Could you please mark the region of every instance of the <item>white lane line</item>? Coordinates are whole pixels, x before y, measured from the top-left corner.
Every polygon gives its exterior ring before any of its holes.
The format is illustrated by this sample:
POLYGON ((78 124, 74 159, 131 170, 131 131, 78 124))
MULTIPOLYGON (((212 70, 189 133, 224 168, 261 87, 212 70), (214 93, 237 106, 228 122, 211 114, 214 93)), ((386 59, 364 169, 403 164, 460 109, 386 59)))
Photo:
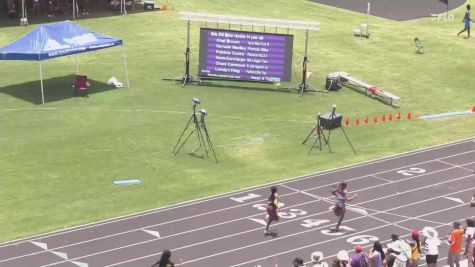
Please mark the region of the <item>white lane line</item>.
MULTIPOLYGON (((263 199, 258 201, 250 202, 251 203, 242 204, 213 211, 186 217, 172 221, 168 221, 161 223, 146 226, 146 228, 161 226, 167 224, 194 218, 196 217, 205 216, 214 213, 231 209, 235 207, 240 207, 249 205, 255 203, 263 203, 263 199)), ((140 231, 144 229, 144 227, 140 228, 133 228, 133 229, 108 235, 79 242, 73 243, 66 245, 53 248, 55 249, 61 249, 83 244, 92 242, 129 233, 134 232, 140 231)), ((175 236, 180 234, 187 233, 208 228, 240 220, 243 220, 243 217, 238 219, 232 220, 219 223, 200 228, 196 228, 192 230, 187 231, 176 234, 168 235, 167 237, 175 236)), ((38 251, 40 252, 35 252, 14 257, 1 260, 0 259, 0 263, 3 262, 16 259, 34 255, 44 253, 44 251, 38 251)), ((287 196, 297 194, 297 192, 286 194, 280 196, 287 196)), ((256 216, 262 214, 260 213, 252 215, 250 216, 256 216)), ((311 203, 315 201, 305 202, 305 204, 311 203)), ((41 243, 39 242, 29 241, 35 243, 41 243)), ((142 242, 136 243, 141 244, 142 242)))
MULTIPOLYGON (((254 262, 277 256, 288 253, 311 247, 336 240, 339 239, 343 238, 347 238, 349 236, 340 236, 340 237, 311 244, 311 245, 304 246, 300 247, 290 250, 270 255, 249 261, 230 266, 231 267, 235 267, 245 265, 254 262)), ((385 225, 381 227, 376 227, 372 229, 356 233, 359 234, 364 233, 376 230, 377 229, 383 228, 390 225, 385 225)), ((183 264, 188 263, 195 261, 196 260, 191 260, 193 261, 183 262, 183 264)), ((447 224, 443 225, 434 227, 435 228, 446 226, 447 224)), ((455 208, 461 206, 463 205, 458 205, 454 207, 451 208, 455 208)), ((410 236, 408 235, 404 235, 403 237, 410 236)), ((428 216, 425 214, 421 215, 424 216, 428 216)), ((386 240, 385 242, 389 241, 390 240, 386 240)), ((333 255, 331 256, 337 256, 335 255, 337 254, 333 255)), ((331 257, 330 255, 329 257, 325 257, 327 258, 331 257)))
MULTIPOLYGON (((152 225, 147 226, 147 228, 154 227, 185 220, 197 217, 209 215, 210 214, 248 205, 253 203, 257 203, 262 202, 262 200, 258 200, 252 202, 229 207, 209 212, 191 216, 185 217, 180 219, 174 220, 152 225)), ((419 178, 421 176, 428 175, 439 172, 456 168, 458 167, 447 167, 449 168, 438 170, 433 172, 416 175, 403 179, 388 182, 388 183, 360 189, 353 192, 359 192, 376 187, 396 183, 403 181, 419 178)), ((92 239, 80 242, 74 243, 59 247, 54 249, 59 249, 76 245, 95 241, 103 239, 110 237, 132 232, 142 230, 140 229, 132 229, 132 230, 121 232, 114 234, 92 239)), ((294 191, 295 192, 286 194, 286 196, 292 195, 300 192, 301 193, 306 194, 305 190, 314 190, 312 189, 308 189, 300 191, 284 184, 279 184, 282 186, 294 191)), ((36 252, 2 260, 0 262, 16 259, 33 255, 43 253, 42 251, 40 252, 36 252)), ((325 201, 334 197, 328 198, 323 198, 319 199, 325 201)), ((367 177, 368 176, 361 176, 357 178, 360 179, 367 177)), ((315 195, 308 193, 309 196, 316 197, 315 195)), ((305 202, 300 204, 302 205, 309 204, 305 202)), ((398 195, 399 194, 387 195, 390 196, 398 195)), ((473 164, 471 163, 467 163, 464 165, 473 164)), ((259 214, 251 215, 252 216, 256 216, 259 214)))
MULTIPOLYGON (((331 259, 337 256, 337 254, 332 254, 334 255, 327 256, 322 258, 322 261, 326 259, 331 259)), ((384 244, 384 243, 392 241, 391 239, 387 239, 379 242, 384 244)), ((442 225, 434 227, 434 229, 445 226, 449 226, 451 224, 445 224, 443 225, 442 225)), ((439 256, 438 261, 439 262, 446 259, 448 258, 446 257, 440 258, 439 256)), ((362 246, 365 248, 369 248, 373 246, 373 244, 369 244, 371 245, 362 246)), ((353 249, 351 250, 347 250, 348 253, 351 253, 355 250, 353 249)), ((405 237, 409 237, 410 236, 406 234, 406 235, 401 236, 401 238, 405 237)), ((309 262, 305 262, 305 264, 310 264, 312 263, 310 260, 309 262)), ((465 218, 457 220, 455 221, 463 221, 464 219, 465 218)), ((418 266, 426 266, 426 264, 421 264, 418 266)), ((446 265, 442 267, 446 267, 449 265, 446 265)), ((462 263, 462 261, 459 262, 462 263)))
MULTIPOLYGON (((413 189, 399 193, 389 195, 359 203, 359 205, 391 197, 410 192, 417 191, 421 189, 438 185, 455 181, 471 176, 472 175, 467 175, 469 176, 464 176, 459 178, 448 180, 418 188, 413 189)), ((388 211, 424 202, 441 197, 442 196, 438 196, 433 198, 422 200, 424 201, 414 202, 403 206, 399 206, 395 208, 389 209, 388 211)), ((292 206, 293 207, 303 205, 310 203, 315 201, 306 202, 302 203, 292 206)), ((130 244, 126 246, 113 249, 114 250, 132 246, 137 244, 130 244)), ((113 250, 108 250, 106 251, 94 253, 94 255, 100 254, 108 252, 113 250)), ((465 189, 460 191, 447 194, 448 195, 466 191, 465 189)), ((297 218, 300 219, 305 218, 311 216, 316 216, 315 215, 310 215, 297 218)), ((415 176, 404 179, 405 180, 416 178, 415 176)), ((153 241, 149 240, 148 241, 140 242, 141 244, 153 241)), ((91 255, 86 255, 77 258, 89 257, 91 255)), ((296 219, 285 222, 286 223, 297 220, 297 219, 296 219)), ((317 214, 323 214, 329 211, 327 211, 317 214)), ((284 223, 278 223, 274 225, 279 225, 284 223)), ((327 200, 324 198, 320 200, 327 200)), ((250 217, 257 215, 247 216, 250 217)), ((298 193, 297 191, 293 193, 298 193)), ((293 194, 292 192, 288 194, 293 194)), ((241 233, 246 233, 246 231, 241 233)), ((398 182, 403 180, 399 180, 398 182)), ((376 218, 380 220, 382 219, 376 218)), ((421 174, 426 175, 427 174, 421 174)), ((468 189, 471 190, 473 189, 468 189)), ((291 207, 286 207, 289 208, 291 207)))
MULTIPOLYGON (((380 214, 385 214, 403 218, 408 219, 412 219, 421 221, 425 222, 429 222, 435 224, 444 224, 446 223, 437 222, 418 218, 416 219, 412 217, 394 213, 391 213, 386 211, 382 211, 374 209, 368 208, 360 208, 358 204, 352 204, 347 206, 352 207, 350 210, 366 215, 366 213, 361 211, 360 209, 362 209, 366 211, 369 211, 380 214)), ((301 191, 304 194, 318 199, 321 200, 325 199, 324 197, 320 197, 320 196, 301 191)), ((376 218, 374 219, 378 219, 380 218, 376 218)), ((401 207, 396 207, 399 208, 401 207)), ((371 216, 373 215, 372 213, 371 216)))
MULTIPOLYGON (((353 192, 360 192, 373 189, 378 187, 385 186, 393 184, 410 180, 415 179, 420 177, 437 173, 450 170, 452 169, 456 169, 458 167, 450 167, 448 168, 439 170, 428 173, 426 173, 418 175, 411 176, 407 178, 392 181, 387 183, 371 186, 356 190, 351 191, 353 192)), ((437 184, 433 184, 418 188, 416 190, 429 187, 440 184, 440 183, 435 183, 437 184)), ((443 182, 441 183, 446 183, 448 181, 455 181, 459 179, 460 178, 455 178, 457 179, 450 179, 443 182)), ((311 189, 305 189, 305 191, 314 190, 315 188, 311 189)), ((473 175, 466 175, 468 176, 462 176, 464 177, 468 177, 473 175)), ((464 165, 472 164, 473 162, 465 164, 464 165)), ((396 191, 396 194, 401 194, 401 192, 397 193, 396 191)))
POLYGON ((444 161, 440 159, 437 159, 437 161, 442 163, 450 165, 456 167, 464 169, 472 172, 475 171, 474 169, 471 169, 467 168, 461 166, 466 165, 466 164, 461 165, 457 165, 444 161))
MULTIPOLYGON (((284 237, 277 237, 270 240, 262 241, 263 242, 254 243, 250 245, 239 247, 231 250, 218 253, 206 256, 181 263, 184 264, 189 263, 208 258, 220 255, 239 250, 259 245, 290 237, 306 233, 312 231, 323 229, 328 227, 328 225, 324 225, 326 226, 319 227, 288 235, 284 237)), ((153 254, 152 254, 129 260, 116 263, 109 265, 104 266, 106 267, 110 267, 138 260, 158 255, 161 253, 155 253, 153 254)), ((182 247, 173 249, 173 251, 175 251, 189 247, 190 246, 184 246, 186 247, 182 247)), ((362 217, 354 218, 347 221, 352 221, 358 219, 363 219, 364 217, 365 216, 360 216, 362 217)), ((333 239, 324 241, 325 242, 326 242, 334 240, 341 238, 341 237, 333 239)), ((388 225, 383 225, 385 226, 376 227, 379 228, 385 227, 388 225)), ((258 229, 262 231, 262 228, 258 229)), ((346 237, 348 236, 344 236, 342 237, 346 237)))
POLYGON ((375 175, 372 175, 368 177, 374 177, 374 178, 382 180, 386 182, 392 182, 393 180, 386 179, 379 177, 375 175))
POLYGON ((37 242, 31 241, 31 243, 45 250, 49 250, 48 249, 47 243, 37 242))
MULTIPOLYGON (((241 193, 260 189, 272 184, 279 183, 278 181, 255 187, 251 187, 227 193, 188 201, 178 204, 155 209, 148 210, 118 217, 90 223, 79 226, 77 226, 67 230, 53 231, 52 232, 28 237, 10 241, 0 244, 0 248, 8 246, 17 246, 18 244, 27 242, 31 240, 45 238, 88 229, 94 227, 113 223, 135 218, 149 215, 182 207, 185 207, 222 198, 231 196, 238 193, 241 193)), ((362 163, 357 163, 324 171, 282 180, 279 182, 292 182, 314 178, 325 175, 355 168, 384 162, 399 158, 411 156, 436 150, 448 148, 468 142, 475 142, 474 137, 468 138, 449 143, 429 147, 415 150, 377 159, 362 163)), ((470 151, 458 153, 452 155, 441 157, 438 159, 451 157, 475 151, 475 150, 470 150, 470 151)), ((403 166, 397 169, 429 162, 436 160, 437 159, 431 159, 433 160, 419 162, 414 164, 403 166)))
MULTIPOLYGON (((262 228, 255 228, 257 229, 249 230, 245 231, 207 241, 203 241, 195 244, 191 244, 184 247, 175 248, 172 250, 178 250, 198 245, 205 244, 205 243, 223 239, 250 232, 262 230, 262 228)), ((441 211, 445 211, 446 209, 443 210, 440 210, 414 217, 410 217, 406 219, 396 222, 393 226, 402 228, 407 230, 407 228, 395 224, 411 220, 415 220, 417 218, 437 213, 441 211)), ((306 218, 329 212, 330 211, 322 212, 305 216, 299 217, 298 218, 275 224, 275 226, 288 223, 295 221, 301 220, 306 218)), ((152 254, 132 259, 111 265, 107 266, 113 266, 124 263, 130 262, 141 259, 154 256, 161 254, 159 253, 152 254)), ((397 207, 398 208, 402 207, 406 207, 417 204, 429 201, 435 199, 443 197, 444 196, 438 196, 433 198, 411 203, 406 205, 397 207)), ((302 232, 298 232, 294 234, 279 238, 279 239, 284 238, 290 237, 299 234, 308 232, 307 230, 302 232)), ((465 189, 460 191, 451 193, 446 195, 461 193, 473 189, 465 189)), ((361 216, 352 219, 346 220, 346 222, 364 218, 365 216, 361 216)), ((384 213, 384 211, 380 211, 371 215, 375 215, 379 213, 384 213)), ((448 209, 456 208, 462 205, 456 205, 458 206, 451 207, 448 209)), ((313 229, 312 230, 325 228, 326 226, 313 229)), ((79 258, 85 258, 91 255, 87 255, 86 256, 82 256, 79 258)), ((374 200, 369 200, 367 202, 371 202, 374 200)), ((392 223, 387 224, 392 226, 392 223)), ((413 191, 412 189, 408 191, 413 191)), ((398 195, 397 193, 393 195, 398 195)))
MULTIPOLYGON (((446 181, 419 188, 414 189, 400 193, 385 196, 380 198, 374 199, 359 203, 359 205, 386 198, 399 195, 405 193, 410 192, 424 188, 445 183, 452 182, 458 180, 463 179, 468 176, 464 176, 459 178, 450 180, 446 180, 446 181)), ((101 251, 93 254, 82 256, 76 258, 81 258, 89 256, 94 255, 105 253, 115 250, 128 247, 155 241, 153 240, 141 241, 143 242, 134 243, 124 246, 116 248, 109 250, 101 251)), ((37 254, 42 252, 36 252, 34 253, 18 256, 14 258, 7 259, 0 261, 1 262, 37 254)), ((167 236, 168 237, 175 236, 189 232, 198 231, 197 228, 189 231, 175 234, 167 236)), ((311 203, 316 201, 310 201, 308 202, 301 203, 291 206, 294 207, 299 206, 311 203)), ((413 176, 408 178, 404 179, 405 180, 417 178, 417 176, 413 176)), ((298 191, 291 193, 286 195, 292 195, 298 193, 298 191)), ((249 217, 261 215, 261 213, 257 214, 251 215, 249 217)), ((328 201, 326 200, 330 198, 321 198, 320 200, 328 201)), ((226 222, 220 224, 230 223, 235 221, 235 220, 226 222)), ((87 243, 92 240, 88 240, 81 243, 87 243)), ((78 244, 72 244, 66 246, 70 247, 69 246, 77 245, 78 244)), ((171 222, 161 223, 160 225, 166 224, 171 222)), ((317 214, 323 214, 329 211, 327 211, 317 214)), ((103 237, 95 239, 96 240, 103 239, 103 237)), ((310 216, 299 217, 301 218, 305 218, 310 216)), ((415 204, 419 202, 415 202, 410 204, 415 204)), ((236 220, 245 219, 246 218, 241 218, 236 220)), ((403 181, 401 180, 395 181, 396 182, 403 181)), ((291 187, 285 186, 290 189, 291 187)), ((242 204, 244 205, 250 205, 249 204, 242 204)), ((275 225, 281 224, 280 222, 275 225)), ((291 208, 291 207, 287 207, 287 209, 291 208)), ((376 218, 374 218, 380 220, 382 219, 376 218)), ((116 235, 121 235, 119 234, 113 234, 116 235)), ((58 247, 54 249, 59 249, 58 247)), ((400 208, 400 206, 396 208, 400 208)), ((427 174, 421 174, 426 175, 427 174)), ((309 215, 314 216, 315 215, 309 215)))
POLYGON ((463 205, 464 201, 459 198, 449 197, 445 197, 446 199, 460 203, 462 203, 463 205))
MULTIPOLYGON (((412 176, 408 176, 407 178, 396 180, 390 180, 386 183, 381 184, 363 188, 361 189, 351 191, 354 192, 363 191, 365 190, 394 183, 420 177, 426 175, 428 175, 440 172, 457 168, 457 167, 450 166, 450 167, 445 168, 437 170, 430 172, 426 172, 422 174, 417 174, 412 176)), ((395 168, 368 175, 365 175, 345 180, 348 182, 366 178, 369 176, 374 176, 377 174, 386 173, 392 171, 399 170, 403 168, 407 168, 409 166, 416 166, 420 164, 415 164, 411 165, 408 165, 404 167, 395 168)), ((308 191, 331 186, 335 184, 336 183, 332 183, 328 184, 305 189, 304 191, 308 191)), ((474 162, 466 164, 466 165, 471 164, 474 162)))
POLYGON ((159 238, 161 237, 159 231, 156 231, 143 229, 143 231, 149 234, 158 238, 159 238))

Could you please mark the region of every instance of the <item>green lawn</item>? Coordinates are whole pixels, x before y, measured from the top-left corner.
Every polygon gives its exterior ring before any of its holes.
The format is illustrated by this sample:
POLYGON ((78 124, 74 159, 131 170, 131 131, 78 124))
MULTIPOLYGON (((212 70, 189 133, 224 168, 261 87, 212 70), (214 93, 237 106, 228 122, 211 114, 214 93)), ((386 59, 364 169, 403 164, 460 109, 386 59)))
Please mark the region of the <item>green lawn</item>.
MULTIPOLYGON (((401 23, 372 17, 372 37, 368 39, 352 37, 352 29, 366 20, 364 15, 300 0, 291 1, 285 0, 189 0, 173 2, 174 10, 79 20, 79 24, 105 34, 124 39, 132 88, 113 90, 104 84, 112 75, 125 82, 120 47, 80 55, 80 71, 89 76, 93 84, 89 98, 73 97, 70 85, 75 70, 75 57, 66 57, 43 62, 46 104, 40 105, 38 62, 0 62, 0 180, 0 241, 5 241, 226 192, 365 161, 473 136, 475 131, 475 115, 432 121, 406 121, 346 128, 359 154, 354 156, 340 131, 332 133, 332 154, 316 150, 307 156, 309 147, 301 144, 315 120, 316 112, 330 112, 332 104, 336 104, 339 112, 352 119, 392 113, 418 112, 423 115, 470 109, 475 103, 475 39, 455 38, 462 25, 463 8, 455 10, 455 21, 435 21, 427 19, 401 23), (344 71, 364 79, 402 97, 400 108, 396 109, 347 88, 337 92, 301 95, 271 85, 229 82, 214 82, 208 85, 182 87, 175 83, 161 79, 183 73, 186 24, 178 19, 178 11, 189 11, 286 19, 305 19, 321 21, 321 32, 310 34, 309 53, 309 68, 313 73, 310 83, 322 89, 327 72, 344 71), (204 159, 202 151, 191 155, 196 143, 190 141, 175 158, 170 153, 191 113, 191 97, 202 99, 201 107, 208 110, 207 124, 220 164, 204 159), (144 184, 136 186, 115 186, 112 180, 140 177, 144 184), (427 47, 424 55, 415 54, 413 39, 418 36, 427 47)), ((292 30, 295 35, 294 44, 295 83, 299 81, 301 60, 303 56, 304 33, 292 30)), ((0 47, 29 32, 33 27, 0 27, 0 47)), ((196 23, 192 27, 192 73, 197 71, 199 27, 205 25, 196 23)))

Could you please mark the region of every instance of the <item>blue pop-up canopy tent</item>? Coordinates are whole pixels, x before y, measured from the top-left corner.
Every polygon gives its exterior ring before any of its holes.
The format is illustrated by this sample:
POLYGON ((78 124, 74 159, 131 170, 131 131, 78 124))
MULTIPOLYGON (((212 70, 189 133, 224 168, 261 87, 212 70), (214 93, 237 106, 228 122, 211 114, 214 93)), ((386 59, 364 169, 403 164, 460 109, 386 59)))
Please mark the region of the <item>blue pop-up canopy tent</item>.
MULTIPOLYGON (((0 60, 30 60, 39 61, 42 99, 44 105, 43 80, 41 61, 58 57, 88 52, 101 49, 122 45, 124 44, 121 39, 103 35, 82 27, 70 21, 61 22, 41 25, 35 28, 33 31, 10 44, 0 48, 0 60)), ((127 68, 124 49, 122 49, 123 58, 127 81, 127 86, 129 87, 128 73, 127 68)), ((77 70, 78 72, 78 62, 76 59, 77 70)))

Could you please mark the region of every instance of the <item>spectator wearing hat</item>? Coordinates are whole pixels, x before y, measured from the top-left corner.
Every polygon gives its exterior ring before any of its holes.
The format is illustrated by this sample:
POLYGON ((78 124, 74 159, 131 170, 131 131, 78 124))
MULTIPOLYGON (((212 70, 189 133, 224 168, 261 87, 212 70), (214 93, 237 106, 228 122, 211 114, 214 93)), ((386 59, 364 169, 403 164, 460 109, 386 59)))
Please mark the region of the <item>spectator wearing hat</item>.
POLYGON ((429 234, 431 233, 429 232, 428 231, 425 235, 424 246, 426 254, 426 259, 427 267, 436 267, 437 265, 438 255, 439 253, 438 248, 441 244, 441 241, 437 238, 436 233, 429 234))
POLYGON ((349 257, 348 252, 344 250, 340 250, 342 251, 339 251, 336 258, 332 263, 332 267, 348 267, 349 257))
POLYGON ((295 267, 303 267, 301 266, 305 267, 303 259, 302 259, 298 257, 296 257, 292 262, 292 266, 295 267))
POLYGON ((363 248, 361 245, 357 245, 354 249, 355 253, 352 257, 350 262, 350 266, 353 267, 370 267, 369 264, 369 258, 367 254, 363 252, 363 248))
POLYGON ((450 267, 454 267, 454 264, 456 267, 460 267, 460 256, 462 249, 463 230, 459 228, 461 227, 459 222, 454 222, 453 224, 453 228, 454 228, 449 237, 448 242, 449 246, 448 259, 448 264, 450 267))
POLYGON ((411 236, 412 240, 408 242, 410 243, 412 255, 411 258, 412 267, 418 267, 419 263, 420 265, 421 253, 421 246, 420 235, 418 230, 414 230, 411 232, 411 236))
POLYGON ((322 262, 323 257, 323 253, 319 251, 317 251, 312 253, 310 259, 311 257, 312 265, 313 263, 312 267, 329 267, 327 263, 326 262, 322 262))
POLYGON ((375 241, 373 245, 373 247, 370 251, 369 258, 371 267, 381 267, 385 266, 385 254, 382 248, 382 246, 380 242, 379 241, 375 241))

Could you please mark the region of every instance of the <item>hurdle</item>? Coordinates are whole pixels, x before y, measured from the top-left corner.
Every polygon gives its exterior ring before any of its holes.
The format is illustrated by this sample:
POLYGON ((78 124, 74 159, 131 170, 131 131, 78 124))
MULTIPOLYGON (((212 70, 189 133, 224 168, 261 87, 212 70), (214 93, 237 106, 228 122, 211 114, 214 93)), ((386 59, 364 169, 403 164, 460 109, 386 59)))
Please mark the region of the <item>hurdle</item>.
POLYGON ((388 104, 397 108, 396 101, 400 100, 400 97, 385 90, 376 86, 367 83, 363 81, 352 76, 345 72, 332 72, 334 73, 329 73, 327 77, 333 77, 333 80, 336 76, 341 83, 355 89, 362 89, 362 92, 369 96, 377 97, 388 103, 388 104))

